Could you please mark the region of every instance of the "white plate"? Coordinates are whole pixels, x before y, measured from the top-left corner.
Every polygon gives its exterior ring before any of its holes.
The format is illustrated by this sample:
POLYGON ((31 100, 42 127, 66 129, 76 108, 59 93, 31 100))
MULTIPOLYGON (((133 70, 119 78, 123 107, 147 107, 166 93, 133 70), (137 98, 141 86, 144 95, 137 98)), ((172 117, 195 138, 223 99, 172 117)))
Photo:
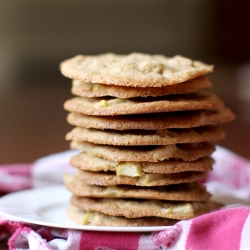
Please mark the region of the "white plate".
POLYGON ((162 230, 169 228, 169 226, 143 227, 116 227, 94 226, 90 226, 80 225, 71 220, 66 216, 66 212, 71 194, 66 190, 64 186, 60 185, 61 186, 53 186, 42 188, 37 188, 21 191, 15 192, 4 196, 0 198, 0 214, 10 219, 22 222, 52 227, 82 230, 101 231, 131 232, 150 232, 162 230))

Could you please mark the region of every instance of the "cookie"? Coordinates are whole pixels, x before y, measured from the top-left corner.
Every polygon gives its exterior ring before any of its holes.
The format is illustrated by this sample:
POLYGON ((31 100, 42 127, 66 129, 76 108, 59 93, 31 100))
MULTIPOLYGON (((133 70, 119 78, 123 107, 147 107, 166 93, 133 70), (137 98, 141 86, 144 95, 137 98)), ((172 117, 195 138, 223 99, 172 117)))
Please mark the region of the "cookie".
POLYGON ((175 94, 184 94, 191 93, 207 89, 212 87, 212 85, 208 78, 203 76, 181 83, 164 87, 144 87, 146 88, 127 87, 119 86, 96 83, 85 82, 78 80, 73 80, 72 83, 71 93, 77 96, 88 97, 99 97, 110 96, 124 99, 125 98, 156 96, 159 96, 175 94))
POLYGON ((162 218, 152 217, 138 218, 128 219, 124 217, 110 216, 102 213, 91 211, 86 211, 80 208, 70 205, 67 211, 67 216, 77 223, 82 225, 97 226, 121 227, 133 227, 156 226, 169 226, 173 225, 178 221, 172 219, 162 218))
POLYGON ((98 198, 125 198, 148 199, 158 199, 162 200, 183 201, 201 201, 208 200, 211 195, 207 191, 205 187, 200 184, 196 182, 185 183, 174 185, 151 187, 129 186, 124 185, 114 186, 109 186, 89 185, 76 178, 76 176, 72 175, 64 175, 64 182, 67 189, 73 194, 77 196, 91 197, 98 198))
POLYGON ((66 140, 84 141, 91 142, 97 144, 101 144, 119 146, 135 146, 162 145, 166 145, 184 143, 202 142, 207 141, 214 141, 223 139, 225 135, 224 131, 220 128, 215 126, 205 126, 201 127, 192 128, 184 129, 169 129, 152 131, 138 130, 123 131, 91 129, 80 127, 76 127, 70 132, 66 134, 66 140))
POLYGON ((145 114, 141 115, 139 114, 135 115, 119 116, 93 116, 85 115, 77 113, 69 113, 67 117, 67 122, 72 125, 77 126, 88 128, 104 129, 123 130, 141 129, 144 130, 155 130, 171 128, 188 128, 201 126, 208 125, 212 125, 229 122, 236 118, 231 110, 226 107, 214 110, 205 110, 185 111, 162 113, 145 114))
POLYGON ((71 149, 78 149, 89 154, 93 156, 99 157, 107 160, 119 162, 128 161, 136 161, 143 162, 141 161, 155 162, 172 159, 187 161, 193 161, 203 157, 208 157, 214 152, 215 148, 214 144, 208 142, 202 143, 193 143, 173 145, 157 146, 153 147, 149 146, 139 147, 121 147, 115 146, 101 145, 85 142, 72 141, 70 144, 71 149))
POLYGON ((144 174, 138 177, 122 176, 117 176, 116 174, 108 172, 94 172, 82 170, 77 170, 75 174, 78 179, 90 185, 110 186, 119 185, 131 185, 148 187, 157 186, 161 186, 177 184, 196 181, 203 179, 206 176, 207 172, 201 172, 191 171, 169 174, 144 174))
POLYGON ((72 58, 66 60, 61 63, 60 66, 61 73, 65 76, 72 79, 77 79, 86 82, 97 83, 101 83, 109 85, 113 85, 135 87, 159 87, 171 85, 183 82, 204 75, 213 71, 213 66, 197 61, 186 58, 179 55, 172 57, 172 58, 161 55, 151 55, 139 53, 132 53, 128 55, 119 55, 111 53, 105 53, 107 54, 95 55, 78 55, 72 58))
POLYGON ((174 95, 159 97, 128 99, 106 98, 107 99, 99 98, 95 98, 75 97, 66 101, 64 104, 64 108, 68 111, 87 115, 106 116, 136 114, 155 113, 166 112, 194 110, 211 109, 217 109, 222 108, 224 104, 216 95, 206 92, 197 92, 192 94, 180 95, 174 95))
POLYGON ((70 203, 74 206, 82 209, 88 211, 94 211, 103 213, 112 216, 122 216, 127 218, 154 217, 159 217, 180 220, 190 219, 202 214, 210 212, 213 209, 218 208, 217 204, 209 200, 208 201, 184 202, 173 202, 157 200, 146 200, 128 199, 124 199, 116 198, 118 199, 108 198, 103 199, 101 198, 92 198, 72 196, 70 203))
POLYGON ((188 161, 168 160, 157 162, 116 162, 107 160, 90 155, 84 152, 79 154, 71 157, 70 162, 71 166, 83 170, 98 172, 99 171, 105 171, 105 172, 109 171, 116 172, 117 175, 119 175, 119 170, 124 176, 126 171, 122 171, 123 169, 127 169, 129 173, 133 173, 134 175, 139 173, 141 175, 145 173, 175 173, 187 171, 211 171, 214 160, 210 157, 206 157, 193 161, 188 161))

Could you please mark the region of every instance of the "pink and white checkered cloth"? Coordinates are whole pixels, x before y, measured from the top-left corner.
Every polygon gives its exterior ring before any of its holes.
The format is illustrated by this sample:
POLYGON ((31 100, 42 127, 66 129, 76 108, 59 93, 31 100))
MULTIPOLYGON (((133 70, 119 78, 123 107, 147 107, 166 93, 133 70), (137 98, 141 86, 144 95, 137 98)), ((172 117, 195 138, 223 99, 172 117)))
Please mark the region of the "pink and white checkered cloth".
MULTIPOLYGON (((83 249, 92 250, 104 250, 125 249, 134 250, 179 249, 196 250, 210 249, 223 250, 250 249, 250 207, 245 205, 241 206, 228 207, 190 220, 181 221, 169 229, 148 234, 125 232, 105 232, 72 230, 39 226, 29 226, 19 222, 11 221, 6 218, 0 218, 0 239, 10 235, 9 244, 9 249, 14 250, 28 249, 37 250, 78 250, 83 249)), ((74 151, 67 151, 42 158, 31 164, 20 164, 0 166, 0 190, 4 193, 35 187, 46 186, 56 182, 61 183, 63 180, 62 172, 70 172, 74 170, 68 164, 70 156, 77 153, 74 151)), ((233 196, 239 200, 250 201, 250 162, 247 160, 222 147, 218 147, 213 156, 216 161, 214 169, 208 176, 205 181, 209 191, 217 195, 228 196, 233 196)))

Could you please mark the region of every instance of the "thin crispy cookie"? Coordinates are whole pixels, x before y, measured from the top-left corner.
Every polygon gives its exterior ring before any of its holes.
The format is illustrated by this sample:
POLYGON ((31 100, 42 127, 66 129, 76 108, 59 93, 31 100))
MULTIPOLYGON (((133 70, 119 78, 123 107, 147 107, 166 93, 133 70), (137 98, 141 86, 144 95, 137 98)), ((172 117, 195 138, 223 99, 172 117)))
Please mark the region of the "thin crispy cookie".
POLYGON ((100 172, 94 172, 81 170, 77 170, 76 175, 78 179, 90 185, 112 186, 115 185, 131 185, 148 187, 157 186, 161 186, 177 184, 191 182, 196 181, 202 179, 206 176, 207 172, 194 172, 190 171, 170 174, 145 174, 139 177, 119 176, 119 177, 112 173, 100 172))
POLYGON ((155 130, 171 128, 188 128, 201 126, 208 125, 213 125, 232 121, 235 117, 231 110, 226 107, 222 108, 223 109, 210 110, 180 111, 178 112, 158 113, 142 115, 138 114, 137 115, 117 116, 93 116, 85 115, 77 113, 69 113, 67 117, 68 123, 75 126, 79 126, 87 128, 105 129, 122 130, 142 129, 143 130, 155 130))
POLYGON ((151 55, 139 53, 134 53, 127 55, 119 55, 111 53, 91 56, 78 55, 64 61, 60 65, 60 69, 62 74, 67 77, 93 83, 103 83, 109 85, 140 87, 159 87, 171 85, 183 82, 211 72, 213 71, 213 66, 208 65, 198 61, 194 61, 179 55, 169 58, 162 55, 151 55))
POLYGON ((71 204, 84 210, 91 211, 95 211, 99 212, 113 216, 123 216, 129 218, 152 217, 150 216, 159 217, 180 220, 190 219, 202 214, 210 212, 211 210, 219 207, 217 204, 209 200, 208 201, 192 202, 177 202, 177 203, 165 201, 155 200, 146 200, 126 199, 112 199, 104 198, 106 199, 90 198, 73 196, 71 199, 71 204))
POLYGON ((185 183, 174 185, 151 187, 128 186, 124 185, 116 186, 109 186, 89 185, 83 182, 76 178, 76 176, 66 175, 64 179, 65 184, 67 189, 73 194, 80 197, 82 196, 86 197, 105 198, 125 198, 148 199, 158 199, 162 200, 183 201, 203 201, 209 199, 211 195, 207 191, 205 187, 196 182, 185 183))
POLYGON ((71 149, 78 149, 91 155, 112 161, 119 161, 117 162, 126 161, 141 161, 155 162, 172 159, 180 159, 184 161, 192 161, 196 160, 200 158, 210 156, 214 152, 215 148, 214 144, 208 142, 202 143, 196 143, 173 145, 169 145, 153 147, 123 147, 103 145, 99 145, 86 142, 82 142, 72 141, 70 145, 71 149))
POLYGON ((111 171, 116 172, 118 167, 122 165, 133 165, 141 169, 141 173, 174 173, 188 171, 211 171, 214 161, 211 157, 207 157, 201 158, 195 161, 185 161, 169 160, 157 162, 116 162, 107 160, 90 155, 83 152, 79 154, 71 157, 70 162, 72 166, 82 170, 92 171, 96 172, 103 171, 108 172, 106 171, 111 171))
POLYGON ((96 226, 123 227, 127 227, 160 226, 169 226, 174 224, 178 221, 176 220, 164 218, 151 217, 141 218, 128 219, 124 217, 111 216, 96 212, 88 211, 86 211, 80 208, 70 205, 67 211, 67 216, 74 221, 79 224, 84 225, 96 226))
POLYGON ((189 143, 211 141, 215 141, 223 139, 225 135, 224 131, 220 128, 215 126, 204 126, 202 127, 191 128, 185 129, 169 129, 153 131, 138 130, 134 130, 122 132, 113 130, 103 130, 91 129, 80 127, 75 128, 66 135, 66 140, 83 141, 91 142, 97 144, 101 144, 119 146, 135 146, 166 145, 182 143, 189 143))
POLYGON ((79 96, 86 97, 97 97, 110 96, 120 98, 146 97, 151 96, 159 96, 175 94, 184 94, 191 93, 207 89, 213 86, 206 76, 202 76, 182 83, 161 87, 149 87, 141 88, 118 86, 113 85, 108 85, 97 83, 94 84, 89 82, 85 82, 78 80, 73 80, 71 90, 72 94, 79 96))
POLYGON ((194 110, 211 109, 218 109, 224 107, 224 103, 215 95, 207 92, 197 92, 192 94, 180 95, 175 95, 151 98, 123 99, 106 99, 94 98, 76 97, 68 100, 64 103, 64 107, 67 111, 89 115, 103 116, 136 114, 153 113, 194 110))

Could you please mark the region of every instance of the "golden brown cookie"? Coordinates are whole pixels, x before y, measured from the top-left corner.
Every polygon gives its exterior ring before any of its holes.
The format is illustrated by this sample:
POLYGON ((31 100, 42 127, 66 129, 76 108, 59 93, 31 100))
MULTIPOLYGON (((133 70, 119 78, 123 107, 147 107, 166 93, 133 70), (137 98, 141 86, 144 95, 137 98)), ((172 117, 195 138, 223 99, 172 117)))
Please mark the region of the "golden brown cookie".
POLYGON ((64 107, 67 111, 89 115, 101 116, 120 115, 136 114, 155 113, 166 112, 194 110, 211 109, 217 109, 222 108, 224 104, 216 95, 206 92, 197 92, 192 94, 180 95, 173 95, 160 97, 140 98, 133 99, 101 98, 97 98, 75 97, 66 101, 64 104, 64 107))
POLYGON ((174 202, 155 200, 145 200, 129 199, 125 199, 115 198, 117 199, 107 198, 104 199, 100 198, 92 198, 72 196, 71 200, 71 204, 76 207, 80 208, 87 211, 95 211, 103 213, 108 215, 115 216, 122 216, 127 218, 154 217, 160 217, 179 220, 190 219, 202 214, 210 212, 213 209, 218 208, 217 204, 209 200, 208 201, 186 202, 174 202))
POLYGON ((205 110, 185 111, 162 113, 129 115, 115 116, 92 116, 76 113, 68 113, 67 119, 68 123, 72 125, 77 126, 88 128, 104 129, 123 130, 141 129, 146 130, 155 130, 171 128, 188 128, 201 126, 208 125, 213 125, 232 121, 235 117, 231 110, 226 107, 220 109, 214 110, 205 110))
POLYGON ((220 128, 215 126, 205 126, 201 127, 192 128, 184 129, 169 129, 153 131, 137 130, 122 131, 110 130, 105 130, 91 129, 80 127, 75 128, 66 135, 66 140, 82 141, 93 142, 91 143, 119 146, 140 146, 161 145, 165 145, 185 143, 189 143, 210 141, 214 141, 224 139, 225 135, 224 131, 220 128))
POLYGON ((113 186, 109 186, 89 185, 79 180, 76 176, 72 175, 65 175, 64 181, 67 188, 71 193, 77 196, 91 197, 100 198, 125 198, 148 199, 158 199, 162 200, 183 201, 203 201, 209 199, 211 195, 207 191, 205 187, 200 184, 196 182, 185 183, 173 185, 153 187, 149 187, 129 186, 125 185, 113 186))
POLYGON ((213 71, 213 66, 208 65, 201 62, 188 59, 179 55, 169 58, 162 55, 151 55, 139 53, 132 53, 128 55, 119 55, 111 53, 105 53, 107 54, 95 55, 78 55, 64 61, 60 64, 60 69, 62 74, 67 77, 93 83, 103 83, 109 85, 140 87, 160 87, 180 83, 197 77, 209 73, 213 71))
POLYGON ((149 146, 139 147, 128 147, 101 145, 85 142, 72 141, 70 145, 71 149, 78 149, 89 154, 93 156, 99 157, 107 160, 119 162, 128 161, 136 161, 143 162, 141 161, 156 162, 171 159, 180 159, 184 161, 193 161, 203 157, 208 157, 214 152, 215 148, 214 144, 208 142, 202 143, 193 143, 173 145, 157 146, 153 147, 149 146))
POLYGON ((83 225, 97 226, 124 227, 131 227, 164 226, 170 226, 176 223, 178 221, 176 220, 171 219, 156 217, 150 217, 136 218, 128 219, 124 217, 110 216, 102 213, 91 211, 86 211, 80 208, 70 205, 67 211, 67 216, 73 220, 77 223, 83 225))
POLYGON ((77 170, 76 177, 80 180, 90 185, 112 186, 117 185, 131 185, 148 187, 157 186, 161 186, 177 184, 190 182, 197 181, 202 179, 206 176, 207 172, 199 172, 191 171, 169 174, 144 174, 138 177, 122 176, 118 176, 111 172, 94 172, 82 170, 77 170))
POLYGON ((125 174, 123 169, 126 169, 128 173, 140 173, 141 175, 144 173, 174 173, 186 171, 211 171, 214 160, 210 157, 206 157, 193 161, 188 161, 168 160, 157 162, 116 162, 107 160, 93 156, 84 152, 79 154, 71 157, 70 162, 72 166, 82 170, 95 171, 93 172, 103 171, 107 172, 108 171, 116 172, 118 175, 119 173, 125 174))
POLYGON ((120 98, 146 97, 151 96, 159 96, 175 94, 184 94, 191 93, 207 89, 213 86, 206 76, 202 76, 182 83, 161 87, 147 87, 143 88, 129 87, 110 85, 103 84, 97 83, 84 82, 79 80, 73 80, 71 90, 72 94, 79 96, 86 97, 97 97, 110 96, 120 98))

